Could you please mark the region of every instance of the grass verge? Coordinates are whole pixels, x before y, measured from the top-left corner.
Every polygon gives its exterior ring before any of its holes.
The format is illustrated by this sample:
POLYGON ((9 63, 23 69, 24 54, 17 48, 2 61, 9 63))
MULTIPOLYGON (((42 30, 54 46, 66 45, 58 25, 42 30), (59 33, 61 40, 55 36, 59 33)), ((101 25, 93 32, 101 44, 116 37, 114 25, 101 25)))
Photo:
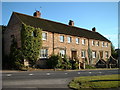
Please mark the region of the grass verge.
POLYGON ((68 86, 71 88, 75 89, 86 88, 92 88, 90 89, 95 88, 113 88, 120 87, 120 77, 119 79, 120 75, 120 74, 117 74, 113 75, 109 75, 95 76, 90 76, 80 77, 76 77, 70 82, 68 86))

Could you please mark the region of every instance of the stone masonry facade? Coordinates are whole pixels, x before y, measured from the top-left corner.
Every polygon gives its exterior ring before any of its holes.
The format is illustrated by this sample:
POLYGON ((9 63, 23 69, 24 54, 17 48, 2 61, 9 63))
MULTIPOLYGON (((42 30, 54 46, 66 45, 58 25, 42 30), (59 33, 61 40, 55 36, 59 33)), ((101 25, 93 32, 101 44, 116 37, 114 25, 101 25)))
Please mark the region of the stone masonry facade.
MULTIPOLYGON (((60 50, 64 50, 66 52, 64 52, 70 59, 77 58, 82 64, 85 60, 85 57, 88 61, 88 47, 90 48, 93 53, 91 54, 94 54, 93 60, 93 64, 95 64, 97 62, 98 58, 106 60, 111 56, 111 42, 103 41, 102 40, 90 39, 84 37, 80 37, 71 35, 56 33, 51 32, 43 30, 42 32, 46 34, 46 40, 43 40, 42 49, 47 49, 47 56, 45 57, 48 57, 54 53, 55 54, 60 54, 60 50), (64 41, 62 42, 60 42, 60 36, 63 36, 64 37, 64 41), (68 42, 68 37, 71 37, 70 42, 68 42), (76 43, 76 38, 78 38, 78 43, 76 43), (83 55, 83 50, 84 52, 85 55, 83 55), (85 42, 84 44, 82 43, 85 42)), ((4 35, 4 42, 5 46, 4 51, 6 55, 9 55, 10 51, 11 40, 12 40, 11 36, 14 35, 16 37, 18 45, 18 48, 22 47, 21 46, 21 28, 22 24, 20 20, 18 19, 16 15, 13 14, 11 17, 4 35)), ((93 32, 92 30, 91 32, 93 32)))

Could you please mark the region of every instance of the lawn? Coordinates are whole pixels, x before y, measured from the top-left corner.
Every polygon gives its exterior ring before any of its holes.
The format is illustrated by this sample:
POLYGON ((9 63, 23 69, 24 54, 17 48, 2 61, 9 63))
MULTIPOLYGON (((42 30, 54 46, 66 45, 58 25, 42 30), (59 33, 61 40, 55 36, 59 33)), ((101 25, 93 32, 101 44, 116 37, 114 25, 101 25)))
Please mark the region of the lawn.
POLYGON ((87 88, 92 88, 90 89, 95 88, 113 88, 120 87, 120 74, 117 74, 113 75, 109 75, 95 76, 90 76, 80 77, 76 77, 69 83, 69 87, 74 89, 87 88))

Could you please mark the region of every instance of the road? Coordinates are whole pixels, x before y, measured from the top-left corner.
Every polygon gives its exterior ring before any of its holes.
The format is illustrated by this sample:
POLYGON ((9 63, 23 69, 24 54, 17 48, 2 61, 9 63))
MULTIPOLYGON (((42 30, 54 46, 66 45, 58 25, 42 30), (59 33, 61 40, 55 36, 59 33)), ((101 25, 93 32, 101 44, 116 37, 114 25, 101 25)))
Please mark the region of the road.
POLYGON ((68 88, 68 86, 67 86, 70 81, 75 77, 84 76, 90 76, 105 75, 116 74, 120 73, 118 70, 119 69, 114 69, 110 70, 89 70, 73 71, 32 71, 16 72, 3 72, 2 75, 2 87, 5 88, 32 88, 32 90, 36 89, 39 90, 36 88, 68 88))

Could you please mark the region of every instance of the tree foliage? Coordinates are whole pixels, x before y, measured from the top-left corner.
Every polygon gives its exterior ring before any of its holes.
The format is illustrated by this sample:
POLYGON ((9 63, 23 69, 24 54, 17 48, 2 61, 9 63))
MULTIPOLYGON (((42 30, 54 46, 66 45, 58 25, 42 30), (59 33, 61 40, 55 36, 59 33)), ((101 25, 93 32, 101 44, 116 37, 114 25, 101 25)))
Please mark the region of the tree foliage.
POLYGON ((92 52, 89 46, 88 49, 88 53, 89 65, 92 65, 92 52))
POLYGON ((55 54, 51 55, 49 59, 47 60, 47 64, 48 68, 54 68, 67 69, 72 69, 72 65, 69 60, 68 58, 67 60, 67 55, 66 57, 65 55, 63 59, 60 55, 53 55, 55 54))
POLYGON ((115 51, 115 48, 113 44, 111 44, 111 56, 112 54, 113 58, 118 59, 118 52, 115 51))
POLYGON ((13 37, 12 43, 10 49, 10 56, 9 54, 10 61, 9 66, 10 64, 10 68, 15 69, 21 69, 23 66, 23 54, 21 49, 19 48, 17 48, 17 43, 15 37, 13 37))
POLYGON ((56 68, 59 60, 59 56, 57 55, 53 55, 55 54, 51 55, 47 61, 47 64, 48 68, 54 69, 55 68, 56 68))
POLYGON ((21 35, 22 39, 21 37, 22 45, 22 51, 24 55, 24 58, 30 61, 28 62, 33 66, 38 58, 39 58, 40 52, 40 50, 42 46, 42 30, 39 28, 35 28, 31 26, 24 24, 22 26, 21 35))

